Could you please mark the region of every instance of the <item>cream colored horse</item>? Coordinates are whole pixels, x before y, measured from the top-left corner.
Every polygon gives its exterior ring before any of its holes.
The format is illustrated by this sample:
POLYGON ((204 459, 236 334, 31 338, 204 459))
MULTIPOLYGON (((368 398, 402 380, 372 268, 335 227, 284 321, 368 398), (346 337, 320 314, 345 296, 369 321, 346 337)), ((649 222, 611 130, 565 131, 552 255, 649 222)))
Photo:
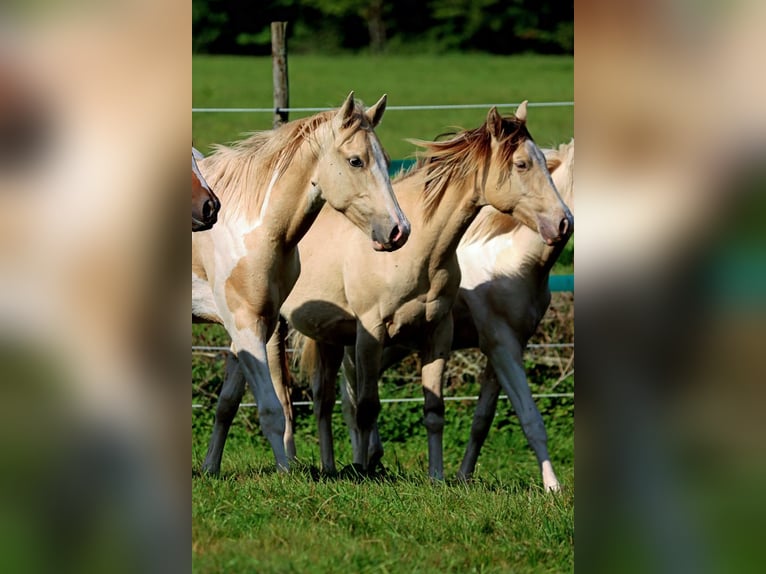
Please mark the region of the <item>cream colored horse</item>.
MULTIPOLYGON (((535 453, 541 469, 544 488, 549 491, 558 491, 560 486, 549 458, 545 426, 532 396, 524 370, 523 353, 528 340, 535 332, 550 303, 549 275, 569 236, 554 246, 543 244, 539 239, 538 234, 512 217, 488 207, 481 211, 461 240, 457 253, 462 274, 459 294, 452 311, 454 323, 452 350, 479 347, 488 359, 481 381, 481 390, 467 447, 458 475, 462 479, 470 479, 493 419, 501 389, 508 395, 531 447, 535 453)), ((544 152, 553 180, 567 205, 573 205, 574 181, 574 141, 544 152)), ((388 348, 383 359, 383 369, 388 368, 409 354, 409 350, 401 348, 388 348)), ((378 460, 382 455, 382 445, 377 433, 373 433, 370 449, 378 460)))
MULTIPOLYGON (((270 443, 279 469, 289 468, 284 439, 286 425, 282 405, 276 393, 267 363, 267 342, 275 330, 280 306, 294 285, 301 268, 297 246, 324 205, 357 232, 369 250, 392 251, 406 244, 410 227, 392 191, 384 152, 374 131, 385 110, 386 96, 366 111, 354 101, 352 91, 340 109, 287 123, 274 131, 259 132, 231 147, 218 147, 214 153, 198 163, 204 176, 220 197, 222 205, 217 224, 208 231, 192 234, 192 315, 195 320, 223 323, 232 340, 232 349, 238 359, 228 375, 237 381, 246 379, 256 398, 262 430, 270 443)), ((205 460, 204 471, 218 473, 221 458, 205 460)), ((324 238, 319 238, 322 248, 336 248, 324 238)), ((223 443, 225 435, 213 435, 212 443, 223 443)))
MULTIPOLYGON (((482 127, 461 133, 448 141, 423 143, 427 150, 418 168, 394 182, 397 196, 413 222, 413 238, 400 252, 384 257, 363 251, 357 234, 330 212, 320 215, 315 231, 318 235, 330 229, 345 238, 344 249, 320 254, 308 235, 301 248, 311 263, 281 310, 295 329, 315 340, 313 391, 320 435, 320 448, 323 470, 331 472, 335 469, 330 418, 335 399, 335 379, 342 358, 348 383, 346 389, 350 407, 349 421, 355 445, 354 463, 367 470, 378 462, 367 449, 380 408, 378 384, 383 348, 399 344, 420 352, 422 383, 425 395, 424 422, 428 432, 429 476, 439 479, 443 477, 442 432, 444 424, 443 375, 452 340, 451 308, 460 285, 460 272, 456 250, 463 234, 485 204, 511 214, 533 227, 548 245, 558 244, 572 226, 572 217, 550 178, 545 159, 526 129, 526 104, 521 106, 514 117, 502 118, 493 107, 482 127), (344 354, 342 345, 355 345, 344 354)), ((311 360, 306 342, 304 363, 311 360)))

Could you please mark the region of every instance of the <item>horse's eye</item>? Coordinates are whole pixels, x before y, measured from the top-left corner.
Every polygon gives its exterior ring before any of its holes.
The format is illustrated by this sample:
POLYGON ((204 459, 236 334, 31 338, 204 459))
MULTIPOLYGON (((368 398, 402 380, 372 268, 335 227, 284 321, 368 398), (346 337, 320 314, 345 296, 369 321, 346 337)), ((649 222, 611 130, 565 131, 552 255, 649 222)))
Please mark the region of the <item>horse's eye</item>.
POLYGON ((348 162, 350 166, 356 168, 360 168, 364 166, 364 162, 358 156, 354 156, 350 158, 349 157, 348 162))
POLYGON ((518 161, 514 163, 515 167, 520 170, 524 170, 528 168, 528 163, 525 161, 518 161))

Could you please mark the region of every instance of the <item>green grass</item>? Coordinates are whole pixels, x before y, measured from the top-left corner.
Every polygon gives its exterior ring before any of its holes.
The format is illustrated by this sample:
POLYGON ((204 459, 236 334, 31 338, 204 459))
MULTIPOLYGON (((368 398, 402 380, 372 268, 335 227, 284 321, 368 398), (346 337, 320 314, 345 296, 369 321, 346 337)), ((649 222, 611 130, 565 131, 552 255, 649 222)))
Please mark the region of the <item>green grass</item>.
POLYGON ((512 485, 485 483, 466 485, 432 484, 417 474, 391 474, 380 480, 316 479, 306 468, 283 476, 261 468, 222 479, 200 478, 193 483, 193 496, 197 500, 192 531, 195 572, 326 572, 410 572, 414 573, 469 572, 563 572, 572 570, 573 528, 573 497, 570 490, 554 496, 512 485))
MULTIPOLYGON (((498 56, 466 54, 439 56, 388 56, 377 58, 347 55, 330 57, 322 56, 296 55, 289 57, 290 106, 295 107, 338 107, 351 90, 369 106, 387 92, 389 105, 514 103, 527 99, 532 102, 573 100, 573 58, 566 56, 498 56)), ((272 107, 271 58, 210 56, 195 56, 193 63, 193 107, 272 107)), ((387 111, 377 132, 391 158, 402 159, 410 156, 416 148, 406 138, 432 139, 452 127, 473 128, 484 122, 488 109, 466 110, 387 111)), ((223 143, 239 139, 245 132, 271 128, 271 113, 194 113, 193 118, 194 140, 201 151, 207 152, 211 143, 223 143)), ((530 108, 528 114, 529 129, 538 144, 544 147, 568 141, 573 135, 573 107, 530 108)), ((291 119, 310 114, 293 113, 291 119)), ((511 108, 502 108, 503 113, 511 113, 511 108)))

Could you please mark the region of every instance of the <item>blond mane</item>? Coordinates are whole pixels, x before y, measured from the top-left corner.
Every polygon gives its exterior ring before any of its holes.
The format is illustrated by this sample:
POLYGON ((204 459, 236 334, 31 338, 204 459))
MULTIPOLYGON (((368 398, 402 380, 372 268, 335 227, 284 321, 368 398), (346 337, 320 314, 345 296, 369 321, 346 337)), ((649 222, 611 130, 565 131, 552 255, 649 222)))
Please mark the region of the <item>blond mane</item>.
MULTIPOLYGON (((492 138, 486 123, 472 130, 464 130, 448 140, 431 142, 420 140, 408 140, 426 149, 420 153, 415 167, 398 178, 403 179, 425 170, 424 199, 424 215, 426 222, 431 218, 451 182, 472 179, 485 178, 492 158, 492 138)), ((502 117, 502 126, 499 151, 497 161, 506 165, 510 164, 513 154, 522 141, 531 138, 524 122, 513 116, 502 117)), ((509 177, 509 170, 500 170, 501 178, 509 177)))
MULTIPOLYGON (((213 152, 199 163, 204 167, 205 179, 221 200, 221 214, 255 214, 260 211, 267 191, 284 175, 302 144, 308 143, 314 156, 318 156, 322 144, 317 136, 319 129, 330 122, 338 111, 328 110, 312 116, 291 121, 275 129, 254 132, 244 139, 228 145, 215 145, 213 152)), ((359 129, 372 129, 360 102, 356 102, 352 118, 342 127, 353 132, 359 129)))
MULTIPOLYGON (((481 210, 462 238, 461 243, 465 244, 487 241, 499 235, 511 232, 523 224, 510 215, 502 213, 490 206, 485 206, 481 210)), ((560 144, 556 149, 541 149, 546 158, 551 175, 565 184, 556 183, 563 200, 568 204, 573 190, 574 139, 568 143, 560 144)))

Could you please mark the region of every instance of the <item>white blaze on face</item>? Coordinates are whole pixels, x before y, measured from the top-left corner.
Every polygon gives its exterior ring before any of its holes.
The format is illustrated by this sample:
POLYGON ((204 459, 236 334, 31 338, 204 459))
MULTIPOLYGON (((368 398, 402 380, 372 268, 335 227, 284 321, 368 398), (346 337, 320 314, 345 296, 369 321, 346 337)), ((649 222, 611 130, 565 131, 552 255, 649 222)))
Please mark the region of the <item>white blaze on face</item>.
POLYGON ((409 227, 407 219, 401 210, 395 198, 388 173, 384 152, 377 137, 371 134, 370 137, 370 145, 372 152, 373 163, 370 167, 371 172, 374 178, 378 183, 381 189, 385 189, 390 193, 388 201, 388 208, 389 212, 399 223, 407 234, 409 234, 409 227))
POLYGON ((566 206, 557 188, 547 167, 547 162, 545 156, 540 148, 531 140, 526 140, 525 145, 528 153, 535 163, 539 164, 544 171, 548 182, 562 205, 562 207, 566 207, 566 206))
POLYGON ((192 170, 195 175, 198 179, 203 188, 212 193, 210 188, 201 173, 197 164, 197 160, 204 159, 204 156, 197 149, 193 147, 192 150, 192 170))

